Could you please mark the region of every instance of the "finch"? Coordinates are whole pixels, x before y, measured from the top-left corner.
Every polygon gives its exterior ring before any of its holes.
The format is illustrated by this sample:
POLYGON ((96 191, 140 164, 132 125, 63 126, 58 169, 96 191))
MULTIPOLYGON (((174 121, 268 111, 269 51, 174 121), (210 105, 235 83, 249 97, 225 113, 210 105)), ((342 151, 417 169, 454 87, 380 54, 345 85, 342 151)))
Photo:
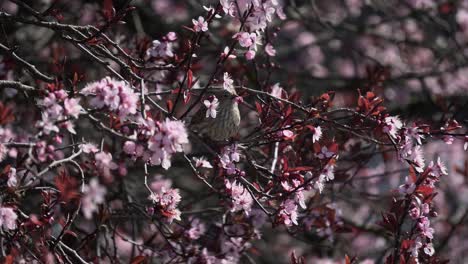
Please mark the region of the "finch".
POLYGON ((202 135, 207 137, 214 141, 225 141, 238 133, 241 119, 238 103, 242 101, 242 97, 238 96, 234 89, 212 88, 209 92, 210 94, 215 96, 219 101, 216 111, 214 116, 207 113, 208 109, 206 105, 202 106, 193 117, 190 123, 190 128, 202 135))

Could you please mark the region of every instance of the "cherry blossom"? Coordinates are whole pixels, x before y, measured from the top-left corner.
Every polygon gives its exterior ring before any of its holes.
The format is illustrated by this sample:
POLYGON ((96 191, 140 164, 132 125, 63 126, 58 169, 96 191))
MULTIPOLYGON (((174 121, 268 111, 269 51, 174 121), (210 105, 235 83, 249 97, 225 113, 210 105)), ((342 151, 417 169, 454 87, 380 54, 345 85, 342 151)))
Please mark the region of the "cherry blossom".
POLYGON ((202 16, 199 16, 197 20, 193 19, 192 18, 192 22, 194 26, 194 30, 197 32, 204 32, 208 31, 208 24, 202 16))
POLYGON ((332 157, 335 153, 333 151, 329 151, 327 147, 325 146, 323 146, 320 151, 321 152, 317 154, 317 157, 320 159, 324 159, 332 157))
POLYGON ((234 82, 229 74, 230 73, 225 72, 223 76, 223 88, 226 90, 230 91, 234 90, 234 82))
POLYGON ((194 157, 193 159, 195 162, 195 167, 200 168, 213 168, 213 167, 210 162, 203 157, 197 158, 198 157, 194 157))
POLYGON ((231 197, 232 204, 232 208, 231 210, 232 212, 243 211, 248 215, 251 210, 251 208, 253 204, 253 200, 248 190, 242 186, 242 185, 235 181, 231 182, 227 181, 225 182, 226 188, 231 197))
POLYGON ((181 197, 179 193, 178 189, 167 189, 163 187, 158 191, 151 194, 149 198, 154 204, 156 211, 166 218, 169 223, 172 223, 173 220, 181 220, 180 216, 181 212, 177 208, 177 206, 181 200, 181 197))
POLYGON ((16 229, 17 225, 16 222, 18 217, 13 208, 0 205, 0 228, 4 230, 5 231, 12 230, 16 229))
POLYGON ((92 219, 92 214, 98 210, 98 205, 102 204, 105 200, 104 198, 107 192, 106 188, 99 184, 98 178, 94 178, 90 180, 89 184, 85 185, 83 189, 83 196, 81 200, 82 203, 81 208, 84 215, 86 219, 92 219))
POLYGON ((211 101, 209 100, 204 100, 204 104, 207 109, 206 112, 206 118, 210 117, 212 118, 216 118, 217 113, 217 109, 219 105, 219 102, 217 98, 218 97, 212 96, 211 101))
MULTIPOLYGON (((165 58, 170 58, 174 56, 173 49, 173 44, 170 42, 164 41, 162 42, 158 40, 153 40, 152 45, 146 52, 147 56, 149 57, 160 58, 164 59, 165 58)), ((169 39, 170 40, 175 40, 173 36, 171 35, 169 39)))

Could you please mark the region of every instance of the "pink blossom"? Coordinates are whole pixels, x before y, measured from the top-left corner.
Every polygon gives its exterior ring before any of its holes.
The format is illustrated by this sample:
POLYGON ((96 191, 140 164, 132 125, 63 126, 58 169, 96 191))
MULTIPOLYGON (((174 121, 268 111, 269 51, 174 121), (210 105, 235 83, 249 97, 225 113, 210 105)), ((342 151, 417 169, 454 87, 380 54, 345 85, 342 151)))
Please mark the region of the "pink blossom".
POLYGON ((443 137, 443 141, 448 145, 454 144, 453 143, 453 142, 455 138, 452 136, 448 135, 444 135, 443 137))
POLYGON ((253 50, 248 50, 245 54, 246 59, 249 60, 253 60, 255 58, 256 52, 253 50))
POLYGON ((414 258, 418 258, 419 254, 419 249, 423 247, 423 244, 421 238, 418 236, 417 238, 413 240, 413 244, 412 245, 408 250, 414 258))
POLYGON ((119 81, 109 77, 107 77, 99 81, 89 84, 80 92, 85 95, 95 96, 90 101, 90 105, 97 108, 108 107, 112 111, 117 112, 120 118, 123 119, 130 115, 134 115, 137 111, 138 96, 128 84, 123 81, 119 81))
POLYGON ((399 118, 396 116, 389 116, 391 117, 386 117, 384 121, 385 123, 383 130, 384 133, 388 133, 391 137, 396 138, 397 136, 398 131, 402 128, 403 125, 399 118))
POLYGON ((232 17, 234 17, 236 13, 236 9, 235 2, 232 0, 220 0, 220 3, 223 9, 224 13, 230 15, 232 17))
POLYGON ((253 200, 249 192, 240 184, 235 181, 233 182, 225 181, 226 188, 230 194, 231 196, 232 206, 231 210, 232 212, 243 211, 248 215, 250 211, 253 204, 253 200))
POLYGON ((241 47, 249 48, 256 45, 257 41, 257 34, 255 33, 243 32, 239 32, 232 37, 235 38, 238 40, 241 47))
POLYGON ((104 186, 100 185, 97 178, 94 178, 90 180, 89 184, 84 185, 83 192, 83 196, 81 200, 82 203, 81 208, 84 215, 86 219, 92 219, 92 214, 98 210, 98 205, 102 204, 105 200, 104 198, 107 192, 104 186))
POLYGON ((424 253, 428 255, 429 256, 433 256, 433 255, 435 252, 435 250, 432 243, 428 243, 424 245, 423 249, 424 253))
POLYGON ((225 90, 232 91, 234 90, 234 82, 229 74, 230 73, 225 72, 223 76, 223 87, 225 90))
POLYGON ((195 167, 198 168, 213 168, 213 167, 210 162, 206 160, 207 159, 203 157, 199 158, 194 157, 193 159, 195 162, 195 167))
POLYGON ((224 169, 226 169, 227 174, 230 175, 234 174, 238 171, 236 167, 235 162, 239 162, 240 158, 240 155, 238 151, 237 145, 233 144, 235 145, 228 146, 224 148, 223 149, 220 158, 221 164, 224 169))
POLYGON ((99 151, 99 150, 96 146, 95 144, 91 143, 83 143, 85 144, 80 144, 80 146, 81 150, 85 153, 95 153, 99 151))
POLYGON ((194 30, 197 32, 204 32, 208 31, 208 24, 202 16, 200 16, 199 15, 198 20, 192 19, 192 23, 194 24, 194 30))
POLYGON ((167 119, 158 125, 157 131, 155 131, 154 135, 150 137, 148 145, 148 149, 152 151, 151 156, 151 165, 162 165, 163 168, 168 169, 171 165, 170 159, 174 153, 183 151, 182 145, 189 143, 188 139, 188 135, 184 124, 180 121, 174 121, 167 119))
POLYGON ((283 95, 284 89, 278 84, 280 83, 278 83, 274 84, 271 88, 271 92, 269 93, 273 96, 281 99, 283 95))
POLYGON ((405 179, 406 183, 398 187, 398 192, 402 194, 411 194, 415 191, 416 187, 416 185, 411 181, 410 177, 406 177, 405 179))
POLYGON ((318 155, 317 153, 317 157, 320 159, 323 159, 332 157, 335 153, 333 151, 329 151, 327 147, 325 146, 324 145, 321 149, 320 153, 318 155))
POLYGON ((18 180, 16 172, 16 168, 11 167, 8 173, 8 177, 7 186, 11 188, 17 187, 18 183, 18 180))
MULTIPOLYGON (((173 45, 171 42, 167 42, 165 41, 161 42, 158 40, 154 40, 151 47, 146 51, 147 56, 151 58, 151 57, 156 58, 170 58, 174 56, 173 49, 173 45)), ((173 41, 176 40, 171 36, 167 38, 170 40, 173 41)))
POLYGON ((428 218, 427 217, 423 217, 419 220, 418 225, 418 227, 422 235, 423 235, 428 238, 433 239, 434 230, 431 226, 430 228, 430 222, 428 218))
POLYGON ((428 167, 430 170, 430 175, 434 176, 437 178, 438 178, 444 175, 448 175, 448 172, 446 167, 441 161, 440 157, 438 157, 437 161, 435 164, 432 160, 428 167))
POLYGON ((226 46, 221 54, 221 57, 224 58, 229 55, 228 59, 235 59, 236 57, 233 53, 232 51, 230 54, 230 50, 229 47, 226 46))
POLYGON ((267 55, 272 57, 276 55, 276 51, 273 46, 269 43, 265 46, 265 51, 267 55))
POLYGON ((216 118, 217 113, 217 109, 219 105, 219 101, 218 101, 217 97, 213 96, 212 97, 211 101, 209 100, 204 100, 204 104, 207 109, 206 112, 206 118, 210 117, 212 118, 216 118))
POLYGON ((100 152, 96 154, 95 153, 96 166, 105 178, 110 178, 112 177, 111 170, 115 170, 118 169, 118 165, 112 161, 112 155, 109 153, 104 152, 100 152))
POLYGON ((322 130, 320 126, 316 126, 318 127, 313 127, 312 136, 312 142, 314 143, 319 141, 322 135, 322 130))
POLYGON ((6 231, 16 229, 17 226, 16 221, 18 217, 14 210, 12 208, 8 207, 2 207, 0 204, 0 228, 6 231))
POLYGON ((191 239, 195 240, 199 238, 205 233, 206 229, 205 225, 198 219, 196 218, 192 220, 190 224, 190 229, 187 231, 186 232, 188 237, 191 239))
POLYGON ((297 223, 298 217, 298 209, 296 204, 294 200, 289 200, 284 201, 282 205, 282 209, 279 213, 278 215, 280 219, 281 222, 288 226, 294 225, 298 225, 298 221, 297 223))
POLYGON ((414 124, 412 125, 414 126, 407 128, 406 133, 409 136, 415 140, 420 146, 422 143, 422 141, 420 140, 424 139, 424 136, 419 133, 421 129, 414 124))
POLYGON ((167 40, 172 41, 178 40, 177 39, 177 34, 174 32, 168 32, 166 35, 167 40))
POLYGON ((158 209, 160 214, 166 218, 169 223, 172 223, 173 220, 180 220, 180 216, 181 212, 177 208, 177 206, 181 200, 181 197, 178 189, 170 189, 162 188, 157 192, 152 193, 149 198, 154 203, 156 208, 158 209))
POLYGON ((82 109, 81 105, 79 103, 80 99, 70 98, 69 100, 68 98, 64 100, 64 104, 65 112, 66 114, 75 117, 73 118, 78 118, 79 115, 82 109))

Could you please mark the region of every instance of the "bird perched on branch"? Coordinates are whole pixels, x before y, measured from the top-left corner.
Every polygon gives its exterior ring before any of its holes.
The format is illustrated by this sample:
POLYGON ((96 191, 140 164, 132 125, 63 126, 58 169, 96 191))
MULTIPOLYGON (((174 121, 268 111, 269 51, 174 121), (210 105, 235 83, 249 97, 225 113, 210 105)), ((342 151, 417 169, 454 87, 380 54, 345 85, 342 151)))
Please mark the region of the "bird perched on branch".
POLYGON ((202 135, 207 137, 214 141, 223 141, 228 139, 235 135, 238 132, 241 118, 238 104, 242 101, 242 97, 238 96, 234 88, 230 89, 218 88, 209 88, 208 92, 208 100, 203 101, 203 106, 199 109, 193 117, 190 123, 190 128, 202 135))

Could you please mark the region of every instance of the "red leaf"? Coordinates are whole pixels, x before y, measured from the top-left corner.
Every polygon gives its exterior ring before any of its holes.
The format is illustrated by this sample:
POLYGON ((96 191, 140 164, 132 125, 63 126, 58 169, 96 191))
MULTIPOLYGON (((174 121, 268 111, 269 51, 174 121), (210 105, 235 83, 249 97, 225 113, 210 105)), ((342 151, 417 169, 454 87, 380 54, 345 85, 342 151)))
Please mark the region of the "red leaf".
POLYGON ((187 73, 187 83, 188 89, 191 89, 192 87, 193 77, 193 73, 191 69, 189 69, 187 73))
POLYGON ((417 180, 417 176, 415 170, 413 166, 410 166, 409 171, 410 177, 413 183, 415 183, 417 180))
POLYGON ((424 197, 426 197, 433 193, 434 189, 435 188, 425 185, 421 186, 419 186, 416 191, 418 193, 420 193, 424 195, 424 197))
POLYGON ((260 103, 256 101, 255 103, 256 109, 259 114, 259 116, 262 112, 262 107, 260 103))
POLYGON ((69 202, 72 200, 79 198, 79 193, 77 190, 78 183, 76 179, 67 175, 66 171, 62 170, 59 174, 54 180, 58 190, 60 191, 60 199, 65 202, 69 202))
POLYGON ((146 263, 146 257, 144 256, 137 256, 131 260, 131 264, 135 264, 146 263))
POLYGON ((7 255, 4 260, 4 263, 7 264, 13 264, 14 262, 14 257, 11 255, 7 255))
POLYGON ((111 21, 115 14, 115 10, 113 6, 113 1, 111 0, 104 0, 103 5, 103 13, 104 17, 108 20, 106 21, 111 21))
POLYGON ((345 264, 351 264, 351 261, 348 255, 345 255, 345 264))
POLYGON ((300 166, 299 167, 289 168, 288 171, 289 172, 306 171, 310 171, 314 168, 312 167, 304 166, 300 166))
POLYGON ((171 112, 173 107, 173 103, 172 100, 167 100, 166 103, 167 108, 169 112, 171 112))

